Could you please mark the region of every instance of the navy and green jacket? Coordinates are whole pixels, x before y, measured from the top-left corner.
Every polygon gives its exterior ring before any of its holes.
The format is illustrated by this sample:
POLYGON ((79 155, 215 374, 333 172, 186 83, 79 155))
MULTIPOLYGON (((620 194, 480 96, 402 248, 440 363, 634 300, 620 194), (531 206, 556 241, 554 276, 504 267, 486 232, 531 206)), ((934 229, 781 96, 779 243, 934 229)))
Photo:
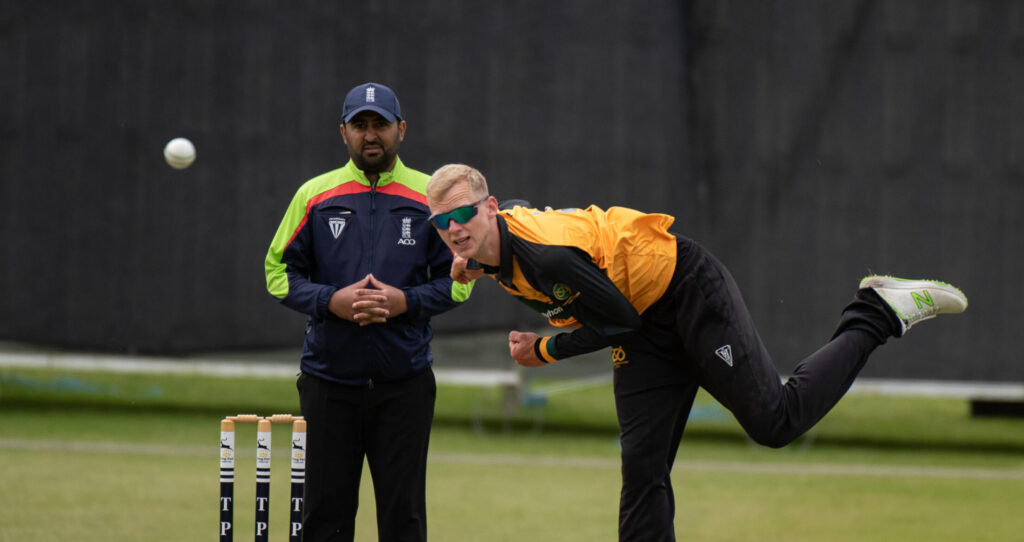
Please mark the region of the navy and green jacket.
POLYGON ((375 187, 352 162, 307 181, 296 193, 266 254, 265 269, 268 291, 284 305, 309 316, 300 370, 339 383, 362 385, 376 381, 398 381, 419 373, 432 364, 430 317, 453 308, 468 298, 472 285, 457 284, 450 277, 452 254, 428 222, 429 212, 424 191, 429 176, 404 166, 398 158, 392 172, 382 172, 375 187), (328 309, 329 298, 337 290, 364 278, 370 272, 379 280, 403 290, 409 311, 380 324, 361 326, 334 316, 328 309))

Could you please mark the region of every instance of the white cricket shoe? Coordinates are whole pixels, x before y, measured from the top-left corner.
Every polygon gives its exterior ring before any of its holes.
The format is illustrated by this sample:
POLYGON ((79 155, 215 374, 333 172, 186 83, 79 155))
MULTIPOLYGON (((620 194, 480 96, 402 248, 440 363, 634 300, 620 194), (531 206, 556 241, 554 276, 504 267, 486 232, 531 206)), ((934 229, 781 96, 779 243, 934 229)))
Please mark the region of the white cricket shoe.
POLYGON ((872 288, 888 305, 900 320, 902 325, 900 336, 918 322, 935 317, 939 314, 955 314, 964 312, 968 304, 968 300, 962 291, 950 284, 931 280, 912 280, 876 275, 865 277, 860 284, 860 289, 872 288))

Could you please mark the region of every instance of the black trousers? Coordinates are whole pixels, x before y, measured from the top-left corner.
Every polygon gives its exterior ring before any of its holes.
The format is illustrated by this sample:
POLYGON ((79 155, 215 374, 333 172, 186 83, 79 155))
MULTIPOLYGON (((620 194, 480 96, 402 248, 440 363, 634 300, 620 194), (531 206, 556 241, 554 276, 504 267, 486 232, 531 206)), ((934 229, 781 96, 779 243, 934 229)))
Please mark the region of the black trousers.
POLYGON ((436 384, 432 371, 428 369, 408 380, 390 383, 374 383, 372 387, 343 385, 303 374, 297 380, 302 414, 307 422, 307 454, 303 517, 303 539, 307 542, 338 541, 350 542, 354 539, 355 521, 364 456, 368 462, 376 500, 378 535, 380 541, 425 541, 427 536, 425 496, 425 482, 428 445, 436 395, 436 384))
POLYGON ((737 286, 727 269, 702 247, 687 238, 679 238, 677 269, 667 293, 643 314, 644 327, 613 348, 615 398, 622 450, 622 480, 619 531, 619 541, 674 541, 674 502, 670 472, 697 389, 703 387, 733 414, 754 442, 780 448, 798 437, 820 420, 844 395, 874 349, 899 331, 899 322, 873 290, 859 290, 842 314, 837 330, 829 342, 798 364, 793 374, 784 384, 761 340, 737 286))

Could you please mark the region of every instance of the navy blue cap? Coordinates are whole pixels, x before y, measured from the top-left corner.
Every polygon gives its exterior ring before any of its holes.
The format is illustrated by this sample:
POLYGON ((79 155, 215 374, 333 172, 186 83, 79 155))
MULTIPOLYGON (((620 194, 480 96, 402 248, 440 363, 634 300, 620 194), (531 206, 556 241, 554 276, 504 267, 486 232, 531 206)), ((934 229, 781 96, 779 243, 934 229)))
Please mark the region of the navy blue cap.
POLYGON ((399 102, 393 91, 386 86, 371 82, 354 87, 347 95, 343 107, 342 118, 344 123, 348 123, 354 115, 366 110, 370 110, 380 114, 390 122, 402 119, 399 102))

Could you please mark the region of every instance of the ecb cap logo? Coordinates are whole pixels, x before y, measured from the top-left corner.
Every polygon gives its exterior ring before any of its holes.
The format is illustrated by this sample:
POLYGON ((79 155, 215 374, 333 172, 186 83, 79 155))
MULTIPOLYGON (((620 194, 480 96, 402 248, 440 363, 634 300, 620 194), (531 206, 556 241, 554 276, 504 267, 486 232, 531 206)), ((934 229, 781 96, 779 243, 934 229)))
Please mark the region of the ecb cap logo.
POLYGON ((554 298, 560 301, 566 300, 572 294, 571 289, 569 286, 562 283, 556 283, 553 287, 553 294, 554 298))
POLYGON ((350 90, 345 99, 342 111, 342 121, 347 124, 357 114, 365 110, 373 111, 381 115, 390 123, 402 118, 400 106, 397 98, 392 90, 386 86, 376 83, 365 83, 350 90))

